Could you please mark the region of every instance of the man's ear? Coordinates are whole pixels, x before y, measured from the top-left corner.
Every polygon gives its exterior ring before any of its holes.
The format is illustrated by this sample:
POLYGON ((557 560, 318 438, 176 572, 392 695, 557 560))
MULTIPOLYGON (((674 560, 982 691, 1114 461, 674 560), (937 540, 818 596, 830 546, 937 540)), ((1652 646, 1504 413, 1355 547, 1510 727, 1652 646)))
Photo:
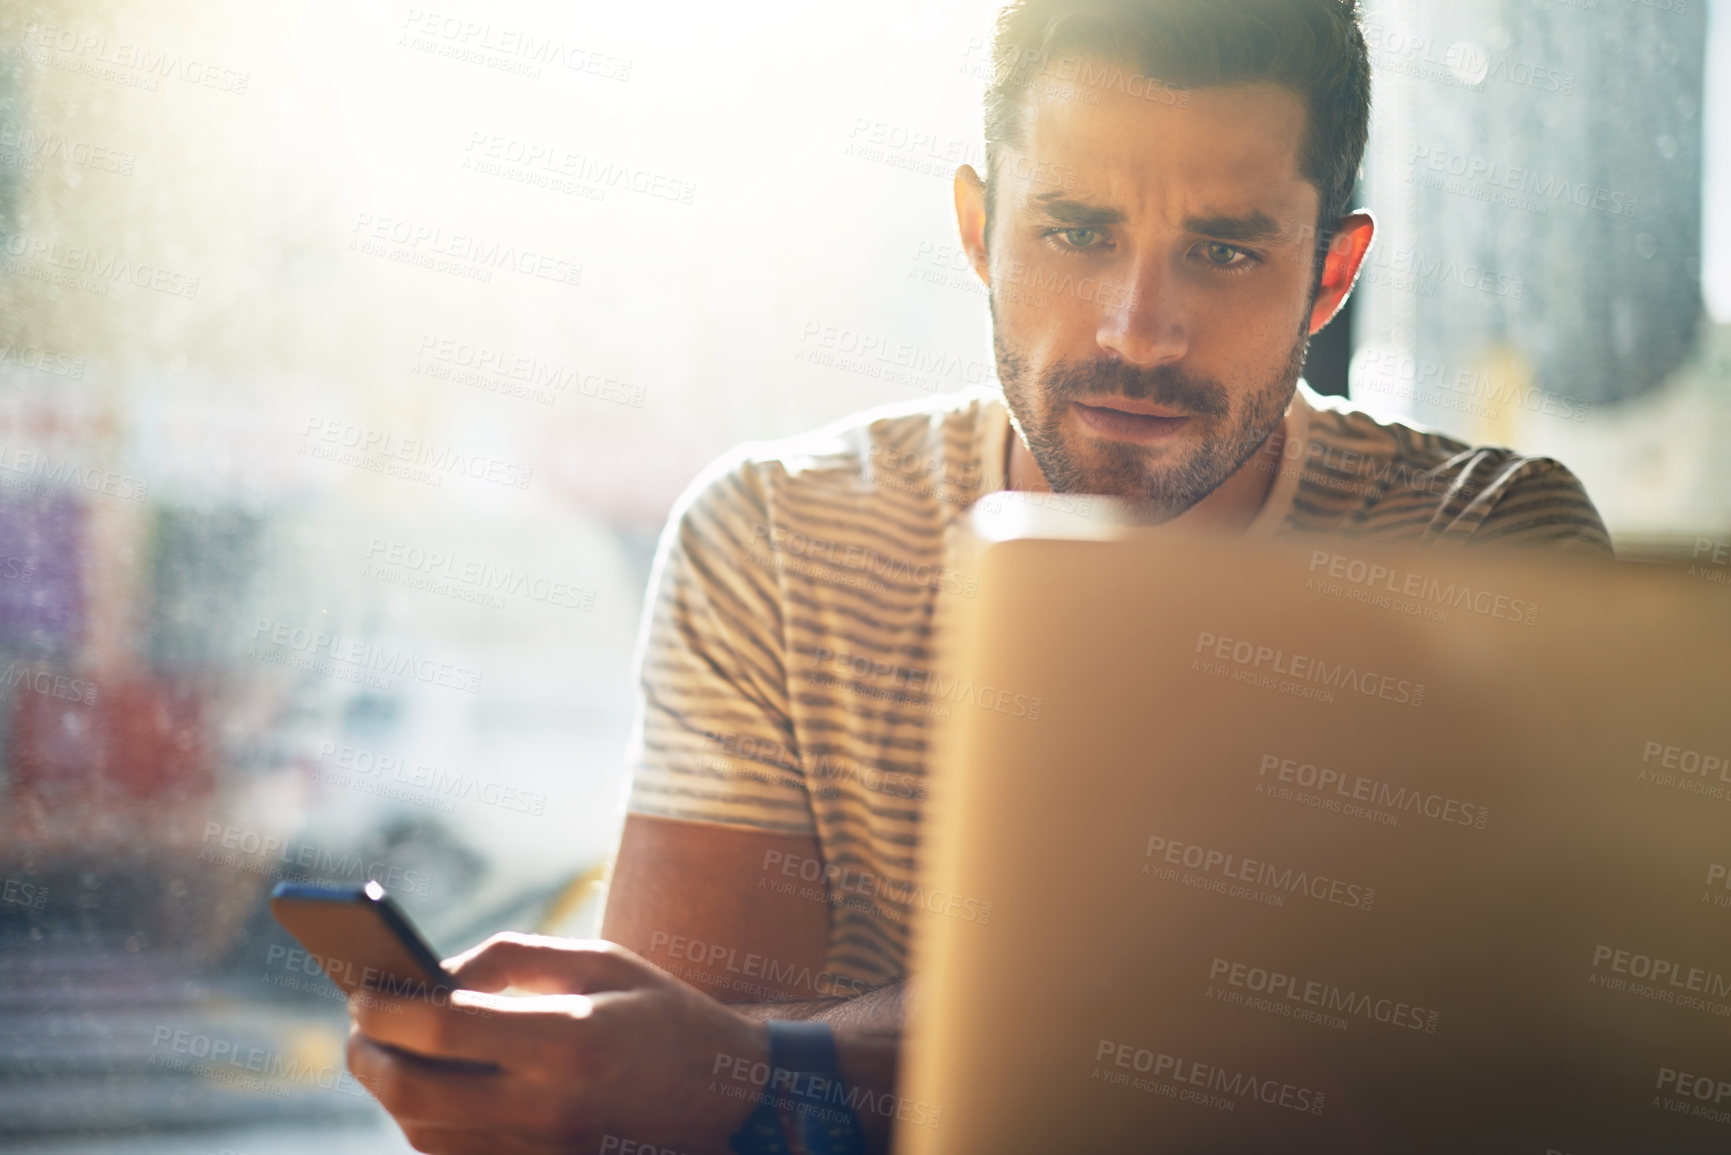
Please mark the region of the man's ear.
POLYGON ((1314 335, 1327 325, 1341 308, 1351 291, 1373 240, 1375 229, 1375 217, 1367 210, 1359 210, 1342 219, 1331 240, 1324 262, 1319 290, 1309 322, 1309 333, 1314 335))
POLYGON ((989 286, 989 269, 984 232, 986 221, 984 183, 971 165, 964 164, 958 168, 954 182, 954 196, 958 227, 962 246, 981 281, 989 286))

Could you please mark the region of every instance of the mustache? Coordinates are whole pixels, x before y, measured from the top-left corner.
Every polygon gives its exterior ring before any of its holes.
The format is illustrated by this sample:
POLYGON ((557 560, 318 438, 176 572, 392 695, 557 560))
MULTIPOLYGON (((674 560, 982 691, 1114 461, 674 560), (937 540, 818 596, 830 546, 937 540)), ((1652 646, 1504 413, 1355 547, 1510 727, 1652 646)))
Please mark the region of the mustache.
POLYGON ((1144 400, 1203 416, 1222 418, 1229 416, 1231 407, 1227 391, 1218 381, 1186 373, 1170 365, 1143 369, 1115 359, 1098 359, 1088 362, 1060 361, 1044 374, 1041 382, 1045 396, 1054 401, 1080 401, 1117 396, 1135 400, 1144 400))

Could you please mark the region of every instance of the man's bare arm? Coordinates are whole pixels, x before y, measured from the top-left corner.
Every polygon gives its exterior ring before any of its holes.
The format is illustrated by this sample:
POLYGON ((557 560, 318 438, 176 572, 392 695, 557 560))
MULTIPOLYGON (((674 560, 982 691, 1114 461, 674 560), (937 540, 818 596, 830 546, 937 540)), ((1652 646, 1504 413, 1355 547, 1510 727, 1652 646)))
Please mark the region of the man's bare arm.
MULTIPOLYGON (((816 1019, 830 1024, 836 1036, 841 1077, 850 1086, 870 1092, 873 1103, 894 1092, 905 988, 900 981, 851 997, 836 997, 834 981, 813 980, 825 972, 830 912, 826 902, 772 890, 780 863, 819 859, 821 852, 814 838, 630 814, 615 867, 601 935, 637 953, 753 1019, 816 1019), (771 981, 776 974, 790 976, 788 983, 771 981)), ((858 1112, 871 1150, 887 1148, 891 1118, 867 1110, 858 1112)))
POLYGON ((777 889, 781 864, 818 860, 822 854, 814 837, 633 814, 628 816, 610 884, 601 934, 723 1002, 818 1001, 836 993, 817 977, 824 974, 830 932, 828 903, 802 894, 802 887, 777 889))

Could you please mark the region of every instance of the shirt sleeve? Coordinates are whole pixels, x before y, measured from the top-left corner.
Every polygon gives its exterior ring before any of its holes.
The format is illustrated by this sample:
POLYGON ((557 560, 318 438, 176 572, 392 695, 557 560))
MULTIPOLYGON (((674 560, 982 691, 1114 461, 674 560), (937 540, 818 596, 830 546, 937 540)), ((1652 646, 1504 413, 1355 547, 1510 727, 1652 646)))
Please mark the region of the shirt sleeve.
POLYGON ((1564 464, 1549 458, 1528 458, 1508 473, 1484 495, 1491 505, 1470 538, 1471 546, 1505 546, 1554 550, 1609 560, 1615 557, 1611 539, 1599 513, 1578 478, 1564 464))
POLYGON ((770 520, 761 465, 722 461, 703 473, 676 505, 658 547, 638 650, 639 701, 630 749, 629 812, 789 833, 814 834, 815 822, 789 714, 782 606, 773 555, 763 546, 770 520))

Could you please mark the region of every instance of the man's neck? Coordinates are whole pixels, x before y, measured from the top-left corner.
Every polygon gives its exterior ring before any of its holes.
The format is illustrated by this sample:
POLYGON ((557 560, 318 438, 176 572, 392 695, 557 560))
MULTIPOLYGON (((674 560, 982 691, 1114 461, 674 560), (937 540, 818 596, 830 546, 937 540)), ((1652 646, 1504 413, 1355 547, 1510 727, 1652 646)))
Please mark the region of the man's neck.
MULTIPOLYGON (((1169 524, 1214 531, 1241 532, 1252 523, 1265 504, 1276 480, 1291 410, 1274 431, 1242 466, 1194 506, 1169 524)), ((1005 480, 1008 489, 1027 492, 1050 493, 1052 487, 1011 423, 1007 433, 1005 480)))

